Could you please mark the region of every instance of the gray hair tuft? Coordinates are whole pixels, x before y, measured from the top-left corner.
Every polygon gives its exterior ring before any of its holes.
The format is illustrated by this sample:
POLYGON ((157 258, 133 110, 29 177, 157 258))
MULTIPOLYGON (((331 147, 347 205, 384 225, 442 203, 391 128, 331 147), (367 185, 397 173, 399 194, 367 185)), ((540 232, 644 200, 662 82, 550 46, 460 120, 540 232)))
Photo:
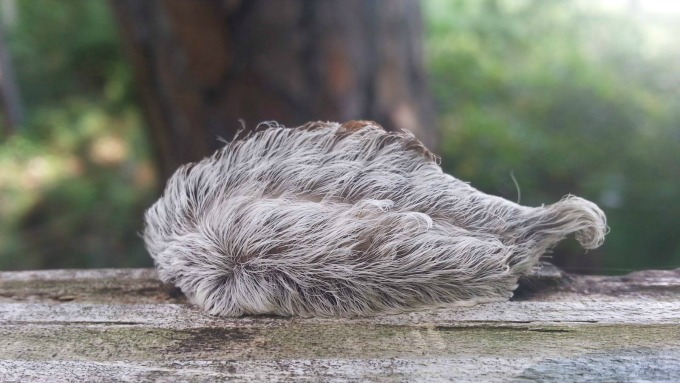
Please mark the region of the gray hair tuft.
POLYGON ((531 269, 545 251, 572 232, 587 250, 601 245, 607 230, 605 215, 594 203, 571 195, 550 206, 526 207, 479 191, 442 171, 435 158, 410 132, 389 133, 373 122, 354 121, 343 124, 318 122, 291 129, 272 123, 231 143, 207 159, 180 167, 168 182, 163 196, 146 212, 144 239, 162 280, 177 285, 191 301, 213 315, 269 314, 311 316, 361 316, 456 304, 469 304, 510 299, 519 277, 531 269))

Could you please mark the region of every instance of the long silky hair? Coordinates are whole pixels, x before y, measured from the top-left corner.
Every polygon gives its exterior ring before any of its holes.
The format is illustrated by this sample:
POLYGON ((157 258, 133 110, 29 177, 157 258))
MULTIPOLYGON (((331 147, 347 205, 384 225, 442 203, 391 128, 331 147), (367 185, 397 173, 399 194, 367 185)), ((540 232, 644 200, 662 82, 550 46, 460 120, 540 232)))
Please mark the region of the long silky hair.
POLYGON ((168 182, 163 196, 146 212, 144 238, 162 280, 177 285, 190 300, 211 314, 226 316, 261 314, 316 316, 361 316, 456 304, 467 304, 510 299, 519 277, 530 270, 544 252, 572 232, 586 250, 601 245, 607 230, 605 215, 594 203, 571 195, 552 205, 528 208, 482 192, 442 171, 435 157, 409 132, 387 132, 373 122, 354 121, 343 124, 318 122, 291 129, 273 123, 236 140, 202 161, 180 167, 168 182))

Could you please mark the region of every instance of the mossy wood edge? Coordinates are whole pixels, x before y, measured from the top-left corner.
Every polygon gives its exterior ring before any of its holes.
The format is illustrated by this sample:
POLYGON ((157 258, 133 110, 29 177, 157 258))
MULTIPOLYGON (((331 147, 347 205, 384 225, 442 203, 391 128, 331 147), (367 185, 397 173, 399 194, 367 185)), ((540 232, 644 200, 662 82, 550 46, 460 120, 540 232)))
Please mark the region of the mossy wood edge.
POLYGON ((267 317, 219 318, 208 316, 185 302, 182 294, 158 281, 152 269, 55 270, 0 273, 0 381, 227 381, 284 381, 296 379, 346 381, 674 381, 680 374, 680 269, 669 271, 644 271, 617 277, 568 275, 546 265, 523 282, 515 301, 468 307, 458 307, 360 319, 312 319, 267 317))

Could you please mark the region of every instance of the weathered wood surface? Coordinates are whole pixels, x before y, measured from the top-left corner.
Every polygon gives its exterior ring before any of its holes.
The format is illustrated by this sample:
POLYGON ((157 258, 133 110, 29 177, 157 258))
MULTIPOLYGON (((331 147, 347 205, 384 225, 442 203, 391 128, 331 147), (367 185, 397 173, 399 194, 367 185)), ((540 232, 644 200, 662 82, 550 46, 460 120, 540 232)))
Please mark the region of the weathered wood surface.
POLYGON ((295 380, 318 381, 652 381, 676 382, 680 377, 680 271, 642 271, 621 277, 569 276, 548 268, 524 283, 515 301, 468 307, 458 307, 396 315, 347 320, 258 317, 227 319, 211 317, 186 304, 181 294, 157 281, 153 270, 28 271, 0 273, 0 381, 36 381, 282 381, 295 380))

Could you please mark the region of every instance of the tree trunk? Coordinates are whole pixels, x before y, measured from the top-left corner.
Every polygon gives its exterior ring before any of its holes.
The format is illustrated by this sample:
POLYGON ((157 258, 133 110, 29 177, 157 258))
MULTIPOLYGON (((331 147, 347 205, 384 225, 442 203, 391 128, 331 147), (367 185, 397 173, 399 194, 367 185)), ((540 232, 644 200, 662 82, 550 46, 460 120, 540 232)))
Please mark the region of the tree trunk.
POLYGON ((143 105, 148 116, 151 136, 157 154, 162 177, 168 177, 180 164, 202 158, 221 146, 216 137, 230 139, 244 125, 251 128, 261 121, 274 120, 290 127, 312 120, 344 121, 354 119, 373 119, 389 130, 408 129, 431 147, 437 143, 433 111, 426 83, 422 51, 422 21, 418 2, 408 0, 356 0, 346 1, 324 0, 294 0, 276 1, 254 0, 200 1, 168 0, 162 1, 112 0, 111 4, 121 28, 125 46, 132 60, 143 105))

